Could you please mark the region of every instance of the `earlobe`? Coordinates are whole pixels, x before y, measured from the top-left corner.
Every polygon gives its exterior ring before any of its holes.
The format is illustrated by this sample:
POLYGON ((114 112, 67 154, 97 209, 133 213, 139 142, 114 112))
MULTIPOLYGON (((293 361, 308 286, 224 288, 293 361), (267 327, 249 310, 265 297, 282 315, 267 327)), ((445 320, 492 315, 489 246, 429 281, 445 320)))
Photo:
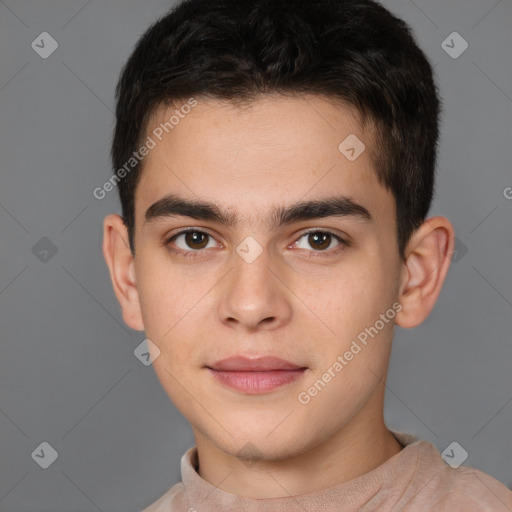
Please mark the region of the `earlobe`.
POLYGON ((121 306, 123 318, 126 324, 133 329, 141 331, 144 329, 138 292, 135 277, 134 258, 129 245, 127 229, 121 217, 115 214, 111 214, 104 218, 103 227, 103 253, 109 270, 114 292, 121 306))
POLYGON ((396 315, 396 323, 403 327, 414 327, 422 323, 428 316, 433 308, 442 288, 450 263, 454 248, 454 230, 452 225, 445 217, 434 217, 425 221, 415 232, 411 238, 406 249, 403 277, 399 292, 399 301, 403 309, 396 315))

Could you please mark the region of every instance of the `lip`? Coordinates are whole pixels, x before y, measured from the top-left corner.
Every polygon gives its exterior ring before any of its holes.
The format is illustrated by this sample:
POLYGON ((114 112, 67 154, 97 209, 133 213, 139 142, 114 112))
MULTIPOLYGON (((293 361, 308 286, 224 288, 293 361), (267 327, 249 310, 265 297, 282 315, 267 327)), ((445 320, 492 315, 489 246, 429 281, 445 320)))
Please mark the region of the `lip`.
POLYGON ((284 385, 292 382, 298 379, 303 375, 307 368, 303 367, 282 359, 270 356, 256 358, 252 359, 240 356, 236 356, 220 360, 207 367, 210 372, 220 383, 245 394, 260 394, 267 393, 284 385))
POLYGON ((208 366, 211 369, 222 371, 247 372, 263 372, 277 370, 297 370, 305 367, 300 366, 279 358, 271 356, 266 356, 255 358, 250 358, 242 356, 233 356, 218 361, 208 366))

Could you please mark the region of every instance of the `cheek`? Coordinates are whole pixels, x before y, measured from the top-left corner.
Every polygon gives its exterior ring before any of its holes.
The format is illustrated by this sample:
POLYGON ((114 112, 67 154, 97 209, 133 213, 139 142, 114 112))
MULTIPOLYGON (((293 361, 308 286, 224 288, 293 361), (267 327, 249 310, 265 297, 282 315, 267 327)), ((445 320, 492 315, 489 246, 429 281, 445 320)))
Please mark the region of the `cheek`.
POLYGON ((310 307, 337 336, 345 337, 356 334, 355 330, 364 328, 370 321, 374 322, 389 306, 393 295, 390 290, 385 273, 380 267, 360 257, 360 262, 349 262, 332 271, 323 279, 308 278, 304 280, 298 280, 294 286, 297 296, 301 298, 304 304, 310 307))
POLYGON ((193 265, 173 265, 163 257, 140 259, 141 272, 137 274, 140 301, 146 336, 150 340, 160 349, 160 355, 152 365, 167 391, 177 385, 169 374, 174 375, 180 382, 191 379, 189 374, 204 363, 204 345, 211 346, 209 339, 211 335, 211 316, 215 308, 213 296, 210 292, 216 281, 215 275, 199 270, 193 265))
POLYGON ((179 267, 171 265, 163 256, 159 258, 141 258, 140 263, 141 271, 137 273, 137 281, 140 301, 146 333, 151 340, 151 336, 163 342, 171 338, 184 319, 191 314, 203 295, 209 290, 207 279, 199 278, 200 272, 190 276, 179 267))
POLYGON ((340 266, 339 272, 333 272, 330 279, 325 281, 321 289, 317 288, 315 292, 304 282, 302 287, 297 288, 304 298, 304 303, 310 305, 317 318, 311 317, 310 324, 320 319, 323 325, 321 329, 325 335, 317 337, 318 347, 322 347, 316 361, 316 371, 324 371, 336 362, 338 357, 347 354, 348 364, 343 370, 344 378, 335 379, 340 385, 345 378, 358 381, 361 374, 370 375, 367 368, 373 368, 377 374, 382 369, 389 355, 395 312, 392 308, 395 298, 393 279, 391 273, 386 271, 386 265, 377 258, 369 258, 359 257, 359 261, 353 261, 351 265, 340 266), (388 312, 383 321, 381 316, 388 312))
POLYGON ((372 248, 368 251, 368 255, 361 257, 359 263, 353 267, 353 271, 350 272, 347 285, 351 290, 352 307, 361 313, 364 318, 374 321, 378 319, 380 314, 385 312, 385 310, 391 306, 395 299, 397 286, 397 277, 395 268, 384 250, 374 243, 372 248))

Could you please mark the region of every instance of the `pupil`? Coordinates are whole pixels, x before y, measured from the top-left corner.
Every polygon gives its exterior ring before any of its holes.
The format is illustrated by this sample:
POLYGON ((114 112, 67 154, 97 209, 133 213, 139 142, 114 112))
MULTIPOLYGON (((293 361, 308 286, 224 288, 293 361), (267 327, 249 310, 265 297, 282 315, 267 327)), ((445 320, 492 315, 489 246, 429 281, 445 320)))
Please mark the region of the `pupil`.
POLYGON ((207 245, 206 240, 206 236, 204 233, 194 232, 190 232, 186 234, 186 242, 190 247, 199 249, 203 248, 207 245))
POLYGON ((327 233, 315 232, 317 233, 311 233, 309 236, 309 242, 312 246, 316 246, 317 249, 324 249, 328 247, 330 243, 330 239, 331 235, 327 233))

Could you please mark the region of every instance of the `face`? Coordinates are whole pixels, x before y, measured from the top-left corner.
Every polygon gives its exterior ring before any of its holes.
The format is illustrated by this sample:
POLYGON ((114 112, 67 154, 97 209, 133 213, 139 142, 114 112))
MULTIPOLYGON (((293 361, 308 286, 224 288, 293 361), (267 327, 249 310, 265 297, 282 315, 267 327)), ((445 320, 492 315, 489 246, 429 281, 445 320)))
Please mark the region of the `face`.
POLYGON ((402 265, 397 249, 395 201, 391 193, 379 184, 371 155, 372 141, 350 109, 317 97, 297 99, 266 96, 243 108, 212 100, 200 102, 158 141, 153 132, 173 114, 174 109, 159 108, 147 131, 157 144, 145 158, 143 172, 136 191, 134 272, 145 335, 160 351, 152 364, 164 389, 198 435, 233 456, 250 446, 261 458, 278 459, 307 451, 351 423, 382 391, 379 379, 387 368, 402 265))

